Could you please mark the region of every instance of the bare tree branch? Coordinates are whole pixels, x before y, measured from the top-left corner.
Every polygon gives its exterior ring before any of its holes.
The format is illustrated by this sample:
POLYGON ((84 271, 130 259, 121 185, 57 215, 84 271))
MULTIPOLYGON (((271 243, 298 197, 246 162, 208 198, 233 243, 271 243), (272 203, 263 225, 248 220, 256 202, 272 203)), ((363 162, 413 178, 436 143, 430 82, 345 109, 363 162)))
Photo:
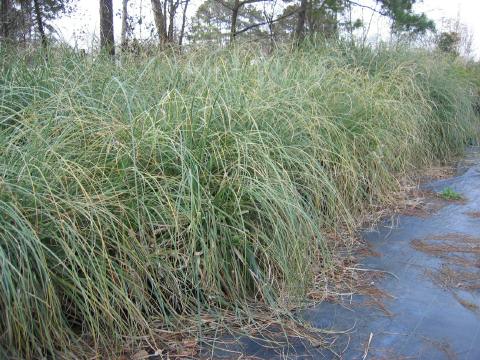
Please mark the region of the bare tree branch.
POLYGON ((242 6, 246 4, 256 3, 261 2, 266 2, 271 0, 244 0, 239 3, 239 6, 242 6))
POLYGON ((370 10, 383 16, 386 14, 378 10, 377 9, 370 6, 358 3, 354 1, 348 0, 346 1, 350 3, 350 4, 356 6, 370 10))
POLYGON ((228 9, 232 11, 234 11, 234 7, 230 6, 229 4, 222 0, 215 0, 215 1, 228 9))
POLYGON ((237 35, 245 32, 253 28, 254 28, 268 24, 274 23, 286 18, 287 18, 297 13, 298 13, 299 9, 295 9, 295 10, 283 15, 276 18, 272 20, 269 20, 262 22, 250 25, 236 32, 237 35))

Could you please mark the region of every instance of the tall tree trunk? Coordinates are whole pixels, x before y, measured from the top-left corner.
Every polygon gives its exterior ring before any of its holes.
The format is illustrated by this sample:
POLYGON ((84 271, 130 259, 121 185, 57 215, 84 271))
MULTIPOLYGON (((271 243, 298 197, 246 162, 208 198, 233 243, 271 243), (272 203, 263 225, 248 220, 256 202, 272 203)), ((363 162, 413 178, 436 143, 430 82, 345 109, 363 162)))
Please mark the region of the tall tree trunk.
POLYGON ((298 42, 302 41, 304 37, 304 33, 306 16, 308 1, 309 0, 301 0, 301 2, 298 14, 296 27, 295 32, 295 40, 298 42))
POLYGON ((34 7, 35 15, 37 26, 41 39, 42 48, 47 49, 48 43, 44 28, 44 25, 41 10, 40 5, 38 0, 34 0, 34 7))
POLYGON ((25 1, 21 1, 20 4, 21 15, 22 21, 21 19, 22 25, 22 40, 24 45, 26 45, 27 39, 27 22, 26 24, 27 13, 29 16, 29 12, 27 11, 27 7, 25 1))
POLYGON ((234 7, 233 5, 231 19, 230 39, 230 43, 232 43, 235 39, 236 35, 236 31, 238 15, 240 6, 240 0, 235 0, 234 7))
POLYGON ((122 50, 126 50, 127 46, 127 36, 128 16, 128 0, 123 0, 122 3, 122 9, 121 30, 121 42, 120 42, 122 50))
POLYGON ((100 42, 102 51, 104 51, 113 56, 115 55, 114 31, 113 24, 113 7, 112 0, 100 0, 100 42))
POLYGON ((1 36, 3 40, 4 40, 8 39, 10 35, 9 30, 10 20, 9 18, 11 6, 10 0, 1 0, 1 12, 0 16, 1 20, 1 36))
POLYGON ((164 40, 164 44, 168 43, 169 41, 169 39, 167 27, 168 22, 167 21, 167 0, 163 0, 163 6, 164 24, 164 35, 165 39, 164 40))
POLYGON ((264 11, 264 15, 267 20, 267 24, 269 33, 270 44, 270 48, 269 52, 273 51, 273 50, 275 46, 275 30, 274 32, 275 25, 273 21, 273 14, 269 15, 266 11, 264 11))
POLYGON ((173 33, 175 22, 175 16, 177 13, 178 5, 180 4, 180 0, 169 0, 170 7, 169 8, 168 30, 168 34, 167 34, 169 42, 173 43, 173 33))
POLYGON ((174 0, 168 0, 168 30, 167 34, 168 40, 169 42, 173 42, 173 23, 175 19, 175 3, 172 1, 174 0))
POLYGON ((151 3, 154 16, 154 20, 160 42, 163 46, 168 40, 168 38, 166 28, 166 17, 162 8, 162 4, 161 4, 160 0, 151 0, 151 3))
POLYGON ((185 0, 185 2, 183 10, 182 22, 181 29, 179 37, 179 45, 182 46, 183 42, 184 35, 185 31, 186 22, 187 10, 189 3, 190 0, 185 0))

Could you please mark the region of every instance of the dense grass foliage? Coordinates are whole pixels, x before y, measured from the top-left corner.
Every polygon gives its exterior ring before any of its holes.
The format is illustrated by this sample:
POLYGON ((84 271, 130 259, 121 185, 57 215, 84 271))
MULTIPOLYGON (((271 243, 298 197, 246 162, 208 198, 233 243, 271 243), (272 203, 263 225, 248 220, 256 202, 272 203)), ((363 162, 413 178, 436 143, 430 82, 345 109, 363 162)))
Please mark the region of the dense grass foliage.
POLYGON ((476 140, 478 123, 473 109, 476 93, 463 63, 424 52, 393 49, 361 49, 339 46, 290 51, 281 49, 266 57, 245 49, 163 55, 146 59, 125 58, 114 64, 108 59, 83 57, 67 52, 52 52, 47 60, 34 54, 3 54, 0 88, 0 344, 4 355, 40 356, 71 348, 80 337, 96 346, 120 342, 126 336, 150 333, 153 320, 165 326, 182 326, 180 321, 207 309, 240 308, 251 300, 275 305, 280 293, 301 297, 310 282, 313 256, 320 248, 327 268, 330 254, 321 234, 342 225, 353 226, 355 218, 373 203, 385 203, 397 184, 397 178, 419 167, 460 152, 466 144, 476 140))

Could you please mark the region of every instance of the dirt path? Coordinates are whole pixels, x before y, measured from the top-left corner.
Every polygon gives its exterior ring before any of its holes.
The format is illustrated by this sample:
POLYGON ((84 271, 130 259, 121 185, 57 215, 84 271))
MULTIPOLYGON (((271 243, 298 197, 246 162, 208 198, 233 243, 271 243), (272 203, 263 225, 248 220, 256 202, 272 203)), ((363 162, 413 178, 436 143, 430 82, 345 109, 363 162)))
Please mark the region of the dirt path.
POLYGON ((268 346, 252 339, 241 339, 234 345, 237 351, 240 345, 243 358, 257 358, 328 359, 334 358, 351 359, 451 359, 480 360, 480 151, 472 149, 460 167, 458 175, 449 179, 436 181, 425 185, 425 189, 439 193, 447 189, 462 195, 463 199, 449 202, 435 213, 428 216, 400 216, 394 228, 389 222, 363 235, 376 255, 363 259, 363 267, 378 270, 386 274, 375 285, 383 295, 381 301, 364 306, 370 299, 360 296, 346 297, 341 304, 323 302, 318 307, 303 311, 302 316, 315 327, 347 332, 336 337, 330 352, 307 345, 300 341, 295 341, 286 347, 268 346))

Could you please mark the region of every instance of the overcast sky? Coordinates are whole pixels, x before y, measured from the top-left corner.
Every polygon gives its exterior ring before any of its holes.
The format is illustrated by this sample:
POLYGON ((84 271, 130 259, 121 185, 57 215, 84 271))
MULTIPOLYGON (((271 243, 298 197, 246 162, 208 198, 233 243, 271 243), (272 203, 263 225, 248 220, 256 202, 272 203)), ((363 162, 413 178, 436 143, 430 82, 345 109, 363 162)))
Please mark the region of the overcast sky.
MULTIPOLYGON (((478 20, 480 16, 480 0, 425 0, 415 6, 416 12, 425 12, 428 17, 438 22, 445 18, 452 19, 459 19, 466 26, 473 37, 473 46, 474 54, 477 59, 480 57, 480 21, 478 20)), ((57 30, 65 40, 72 44, 76 44, 80 47, 88 47, 91 42, 94 35, 98 33, 99 13, 98 4, 99 0, 79 0, 76 12, 70 16, 59 19, 53 24, 57 30)), ((148 35, 147 25, 151 22, 152 17, 150 7, 150 0, 130 0, 132 6, 136 7, 129 10, 136 15, 142 15, 145 19, 144 24, 140 27, 137 26, 137 31, 136 35, 144 37, 148 35), (143 30, 142 34, 138 33, 143 30)), ((386 33, 385 22, 374 17, 370 30, 369 36, 386 33)), ((357 17, 363 17, 365 22, 370 21, 371 13, 367 10, 357 10, 357 17)), ((188 12, 191 16, 202 1, 203 0, 192 0, 192 4, 188 12)), ((116 13, 120 14, 121 0, 113 0, 116 13)), ((120 29, 120 18, 118 15, 115 19, 116 34, 118 39, 118 33, 120 29)), ((373 2, 373 0, 365 0, 373 2)))

